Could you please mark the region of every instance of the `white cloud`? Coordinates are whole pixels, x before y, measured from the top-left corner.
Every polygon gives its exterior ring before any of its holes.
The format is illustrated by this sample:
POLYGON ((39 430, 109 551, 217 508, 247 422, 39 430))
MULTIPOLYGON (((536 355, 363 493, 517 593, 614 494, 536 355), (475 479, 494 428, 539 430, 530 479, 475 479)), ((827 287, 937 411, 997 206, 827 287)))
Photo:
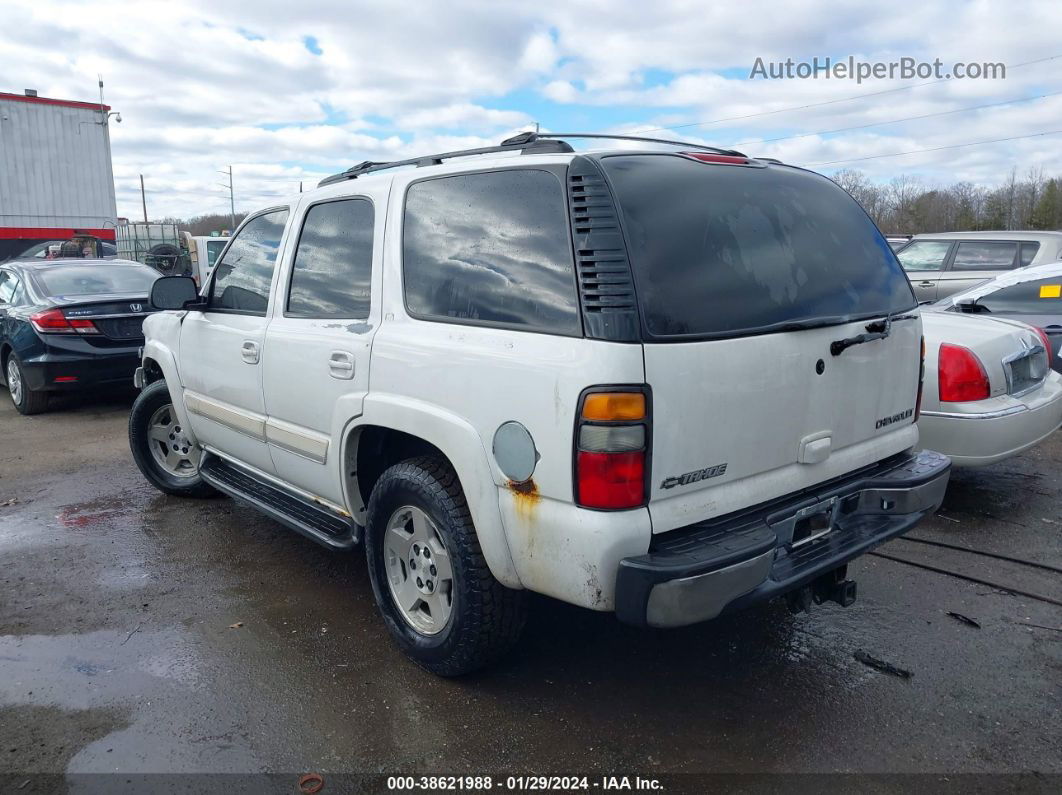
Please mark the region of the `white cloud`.
MULTIPOLYGON (((652 134, 723 144, 855 126, 1042 93, 1057 74, 1062 61, 1011 69, 1006 80, 956 81, 841 103, 837 99, 905 85, 902 81, 747 80, 747 73, 757 56, 772 60, 854 55, 873 61, 899 57, 1016 63, 1062 53, 1057 40, 1062 7, 1046 0, 1022 3, 1020 15, 1001 3, 934 0, 902 9, 869 7, 861 0, 834 0, 826 14, 818 2, 798 0, 707 6, 693 0, 659 0, 655 3, 555 0, 504 6, 484 0, 454 0, 445 7, 394 4, 383 0, 220 4, 205 0, 136 3, 6 0, 0 38, 4 67, 2 91, 36 87, 42 95, 93 100, 97 72, 105 76, 108 102, 122 112, 123 124, 111 128, 120 213, 137 216, 140 172, 149 180, 151 213, 190 215, 228 205, 216 170, 235 164, 239 207, 246 209, 355 162, 494 143, 533 119, 549 127, 632 130, 731 119, 652 134), (320 55, 306 47, 307 36, 316 40, 320 55)), ((800 163, 817 163, 1060 128, 1058 99, 1040 101, 847 132, 751 145, 754 151, 800 163)), ((879 180, 907 170, 934 180, 1001 181, 1014 165, 1062 173, 1060 136, 850 163, 879 180)))

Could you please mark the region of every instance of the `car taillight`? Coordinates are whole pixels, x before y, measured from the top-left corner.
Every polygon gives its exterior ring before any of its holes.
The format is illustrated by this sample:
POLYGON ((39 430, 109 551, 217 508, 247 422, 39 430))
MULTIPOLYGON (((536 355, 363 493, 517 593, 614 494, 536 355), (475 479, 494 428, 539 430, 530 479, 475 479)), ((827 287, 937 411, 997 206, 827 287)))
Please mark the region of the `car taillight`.
POLYGON ((32 314, 30 320, 34 328, 40 333, 54 333, 69 334, 73 333, 88 334, 96 334, 100 333, 91 319, 68 319, 60 309, 50 309, 32 314))
POLYGON ((649 438, 649 415, 648 394, 644 387, 596 389, 584 393, 580 402, 575 437, 575 501, 583 507, 605 510, 623 510, 642 506, 646 503, 647 461, 649 438))
POLYGON ((983 365, 973 352, 962 346, 942 342, 938 356, 938 380, 939 398, 941 402, 963 402, 981 400, 990 397, 990 384, 983 365))
POLYGON ((920 353, 920 362, 919 379, 914 416, 914 422, 917 423, 920 417, 921 406, 923 395, 925 371, 925 358, 926 348, 924 336, 921 338, 920 353))
POLYGON ((1052 346, 1049 338, 1045 331, 1038 327, 1033 327, 1040 338, 1045 349, 1048 363, 1050 363, 1053 357, 1052 346))

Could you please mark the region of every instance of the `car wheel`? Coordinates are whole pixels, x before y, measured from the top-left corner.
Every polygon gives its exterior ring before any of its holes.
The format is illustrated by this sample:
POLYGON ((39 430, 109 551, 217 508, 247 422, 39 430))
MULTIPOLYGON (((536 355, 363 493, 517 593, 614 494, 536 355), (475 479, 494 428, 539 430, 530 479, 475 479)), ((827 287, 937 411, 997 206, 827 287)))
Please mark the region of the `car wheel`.
POLYGON ((442 676, 460 676, 492 664, 511 649, 519 637, 526 615, 524 592, 503 587, 494 577, 485 562, 458 478, 448 463, 437 457, 417 457, 392 466, 383 473, 373 489, 368 508, 366 551, 374 596, 387 627, 403 652, 427 670, 442 676))
POLYGON ((214 495, 216 491, 199 476, 199 466, 202 450, 190 441, 187 429, 183 428, 173 407, 166 381, 157 381, 144 388, 134 403, 129 418, 129 438, 132 455, 142 474, 161 491, 175 496, 204 497, 214 495))
POLYGON ((16 354, 11 353, 6 364, 5 376, 10 396, 14 405, 19 412, 25 415, 32 415, 45 411, 48 404, 48 393, 31 389, 26 382, 21 364, 16 354))

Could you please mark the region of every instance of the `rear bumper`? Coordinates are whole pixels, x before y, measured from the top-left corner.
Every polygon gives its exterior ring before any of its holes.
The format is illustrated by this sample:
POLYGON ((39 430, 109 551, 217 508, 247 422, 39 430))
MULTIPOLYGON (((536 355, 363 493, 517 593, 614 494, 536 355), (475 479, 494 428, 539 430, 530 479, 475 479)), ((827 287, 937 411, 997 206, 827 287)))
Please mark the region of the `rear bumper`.
POLYGON ((51 351, 23 361, 24 376, 29 389, 41 391, 67 391, 97 387, 131 386, 133 374, 140 364, 137 347, 102 350, 98 353, 59 353, 51 351))
POLYGON ((1006 408, 977 413, 933 411, 924 411, 918 423, 921 444, 947 454, 956 466, 983 466, 1007 459, 1036 445, 1057 430, 1062 422, 1062 383, 1053 374, 1033 398, 1028 396, 1020 401, 1012 399, 1006 408))
POLYGON ((660 534, 647 554, 621 560, 616 587, 616 614, 622 621, 640 626, 675 627, 699 622, 779 596, 809 583, 912 527, 941 505, 950 474, 950 459, 931 451, 896 455, 865 470, 735 515, 660 534), (816 522, 833 529, 812 540, 793 540, 816 522))

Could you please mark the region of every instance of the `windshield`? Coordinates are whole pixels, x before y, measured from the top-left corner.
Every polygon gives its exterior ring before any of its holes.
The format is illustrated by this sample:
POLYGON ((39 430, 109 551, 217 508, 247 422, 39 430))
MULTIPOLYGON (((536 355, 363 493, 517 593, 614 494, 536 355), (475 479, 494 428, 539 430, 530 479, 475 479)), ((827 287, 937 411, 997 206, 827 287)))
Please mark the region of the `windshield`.
POLYGON ((43 267, 35 272, 36 279, 49 297, 56 297, 111 294, 127 294, 148 295, 153 283, 161 274, 151 268, 136 263, 122 264, 99 264, 57 265, 50 267, 43 267))
POLYGON ((649 334, 654 337, 725 336, 769 331, 776 328, 843 322, 913 309, 916 305, 910 284, 881 233, 857 203, 839 187, 820 175, 788 168, 765 168, 710 165, 674 155, 604 156, 601 161, 621 205, 638 295, 649 334))

